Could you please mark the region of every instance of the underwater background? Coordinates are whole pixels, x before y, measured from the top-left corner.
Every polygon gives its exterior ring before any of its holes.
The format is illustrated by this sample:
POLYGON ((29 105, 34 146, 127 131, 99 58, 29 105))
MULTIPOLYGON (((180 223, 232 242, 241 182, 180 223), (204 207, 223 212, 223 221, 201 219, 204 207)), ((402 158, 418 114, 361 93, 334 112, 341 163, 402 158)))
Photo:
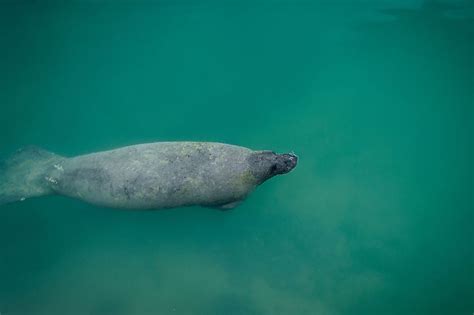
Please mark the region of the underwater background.
POLYGON ((467 1, 368 0, 364 1, 12 1, 0 1, 0 155, 4 158, 20 147, 34 144, 68 157, 142 142, 190 140, 223 142, 253 148, 298 153, 300 160, 295 171, 262 184, 240 207, 226 212, 197 207, 155 211, 127 211, 102 208, 60 196, 36 198, 0 207, 0 315, 39 314, 362 314, 472 314, 474 310, 474 207, 473 132, 474 3, 467 1))

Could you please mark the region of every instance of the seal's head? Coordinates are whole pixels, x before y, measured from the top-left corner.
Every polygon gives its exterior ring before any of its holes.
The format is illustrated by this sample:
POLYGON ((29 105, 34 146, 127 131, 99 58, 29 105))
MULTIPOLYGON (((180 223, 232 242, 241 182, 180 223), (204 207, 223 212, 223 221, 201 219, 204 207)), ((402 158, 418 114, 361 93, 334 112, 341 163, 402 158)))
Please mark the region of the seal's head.
POLYGON ((249 162, 251 169, 252 174, 254 175, 257 180, 259 184, 272 177, 276 175, 284 174, 289 172, 297 166, 298 157, 294 153, 278 154, 272 151, 255 151, 249 158, 249 162))

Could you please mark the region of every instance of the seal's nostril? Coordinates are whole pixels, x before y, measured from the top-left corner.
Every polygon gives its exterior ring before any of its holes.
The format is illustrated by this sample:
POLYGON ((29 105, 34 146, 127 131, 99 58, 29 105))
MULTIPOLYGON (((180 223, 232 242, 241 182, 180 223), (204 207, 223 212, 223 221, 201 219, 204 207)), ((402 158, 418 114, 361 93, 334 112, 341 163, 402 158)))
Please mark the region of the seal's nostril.
POLYGON ((289 158, 292 162, 296 162, 298 160, 298 156, 295 154, 293 153, 295 152, 290 152, 289 154, 288 152, 289 158))

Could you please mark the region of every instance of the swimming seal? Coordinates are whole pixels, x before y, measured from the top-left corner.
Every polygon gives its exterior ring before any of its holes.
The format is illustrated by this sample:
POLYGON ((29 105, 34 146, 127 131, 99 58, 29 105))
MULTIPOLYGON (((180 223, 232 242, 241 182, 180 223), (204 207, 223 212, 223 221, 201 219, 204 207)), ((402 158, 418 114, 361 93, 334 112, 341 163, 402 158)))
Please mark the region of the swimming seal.
POLYGON ((0 167, 0 204, 23 200, 27 198, 52 194, 64 195, 82 200, 97 205, 115 208, 136 209, 157 209, 196 205, 226 209, 233 208, 246 198, 256 187, 273 176, 290 172, 297 164, 298 157, 292 153, 280 154, 270 151, 254 151, 243 147, 221 143, 205 142, 158 142, 124 147, 113 150, 66 158, 36 147, 21 149, 0 167))

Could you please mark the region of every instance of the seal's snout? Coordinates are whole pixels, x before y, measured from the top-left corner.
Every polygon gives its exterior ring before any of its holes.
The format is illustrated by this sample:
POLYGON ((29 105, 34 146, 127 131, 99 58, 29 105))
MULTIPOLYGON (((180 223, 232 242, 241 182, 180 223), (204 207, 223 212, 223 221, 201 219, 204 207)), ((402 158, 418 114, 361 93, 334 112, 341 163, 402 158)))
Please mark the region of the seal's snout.
POLYGON ((293 153, 278 154, 272 151, 257 151, 248 159, 252 169, 252 172, 257 179, 258 182, 261 183, 270 178, 277 175, 285 174, 293 170, 296 166, 298 162, 298 157, 293 153))
POLYGON ((270 168, 270 175, 273 176, 283 174, 285 174, 289 172, 296 167, 298 159, 296 155, 292 153, 287 153, 289 154, 274 154, 274 156, 271 167, 270 168))
POLYGON ((295 168, 298 162, 298 156, 292 152, 292 153, 287 154, 287 159, 286 163, 287 165, 288 171, 290 171, 295 168))
POLYGON ((283 154, 279 155, 278 160, 280 161, 278 161, 280 165, 278 174, 284 174, 289 172, 295 168, 297 164, 298 160, 298 157, 293 153, 289 153, 287 154, 283 154))

